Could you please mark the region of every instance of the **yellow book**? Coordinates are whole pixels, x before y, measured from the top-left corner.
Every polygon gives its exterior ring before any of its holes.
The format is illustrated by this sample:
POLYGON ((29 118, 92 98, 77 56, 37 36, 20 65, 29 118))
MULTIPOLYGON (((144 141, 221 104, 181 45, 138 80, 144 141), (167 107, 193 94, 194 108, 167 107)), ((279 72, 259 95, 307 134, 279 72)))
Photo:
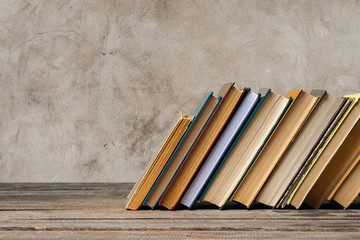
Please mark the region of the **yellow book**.
POLYGON ((269 206, 275 207, 285 193, 287 189, 295 178, 310 155, 321 139, 323 135, 332 123, 346 101, 346 100, 327 93, 323 90, 313 90, 310 94, 314 96, 319 96, 319 100, 308 118, 289 148, 282 157, 274 169, 256 198, 256 201, 269 206))
POLYGON ((354 156, 356 155, 360 148, 360 121, 358 121, 354 127, 348 135, 337 151, 316 181, 314 185, 309 192, 306 197, 304 202, 313 207, 318 208, 339 180, 339 179, 342 174, 351 163, 355 160, 354 156))
POLYGON ((172 153, 175 149, 182 136, 183 136, 192 120, 193 120, 193 116, 188 116, 182 113, 181 113, 178 119, 168 135, 164 140, 157 152, 144 170, 142 175, 131 191, 128 197, 128 201, 125 208, 132 210, 137 210, 141 206, 143 201, 159 175, 172 153))
POLYGON ((324 133, 320 138, 316 146, 309 156, 306 159, 304 164, 298 172, 295 178, 285 192, 276 206, 278 208, 284 208, 287 204, 288 200, 300 181, 305 173, 306 173, 309 167, 310 166, 320 150, 337 125, 340 121, 346 111, 351 104, 352 103, 352 99, 344 98, 344 103, 340 108, 338 112, 335 116, 333 121, 331 123, 327 128, 327 129, 324 133))
POLYGON ((177 170, 181 165, 191 147, 196 140, 200 134, 203 127, 211 116, 219 101, 219 97, 213 96, 212 92, 207 98, 203 104, 198 113, 194 119, 192 124, 189 130, 171 159, 167 166, 164 170, 161 176, 156 183, 146 200, 146 205, 154 208, 159 200, 162 194, 170 182, 177 170))

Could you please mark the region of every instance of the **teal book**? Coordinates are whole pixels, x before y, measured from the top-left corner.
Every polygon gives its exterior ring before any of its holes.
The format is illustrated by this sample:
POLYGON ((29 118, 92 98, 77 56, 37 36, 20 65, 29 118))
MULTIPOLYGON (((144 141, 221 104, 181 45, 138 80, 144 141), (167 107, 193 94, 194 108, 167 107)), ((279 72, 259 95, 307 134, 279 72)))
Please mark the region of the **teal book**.
POLYGON ((153 209, 155 208, 158 202, 181 165, 186 157, 192 146, 196 141, 204 127, 208 121, 219 103, 221 98, 213 96, 213 91, 212 93, 207 94, 202 98, 201 102, 195 110, 195 115, 194 119, 186 132, 182 138, 155 182, 143 202, 143 206, 149 206, 153 209))
POLYGON ((272 89, 264 88, 262 89, 261 89, 259 93, 260 99, 257 104, 255 108, 252 111, 252 112, 248 118, 240 132, 238 133, 235 139, 220 163, 215 172, 214 172, 207 185, 203 190, 198 200, 201 201, 205 193, 223 164, 226 160, 229 154, 232 150, 241 136, 244 131, 255 114, 256 112, 259 108, 268 94, 271 90, 272 89))
POLYGON ((247 118, 251 115, 252 111, 255 107, 261 95, 253 92, 248 88, 246 92, 244 97, 235 111, 229 122, 220 136, 215 145, 212 149, 209 154, 206 158, 203 164, 187 189, 181 200, 181 204, 190 208, 191 208, 196 201, 199 196, 219 164, 220 164, 227 151, 246 122, 247 118))
POLYGON ((201 195, 200 200, 209 202, 214 204, 222 209, 227 201, 228 201, 248 170, 252 163, 259 154, 289 106, 291 102, 291 98, 284 97, 268 89, 260 89, 260 99, 257 105, 248 119, 245 125, 229 149, 222 162, 213 175, 207 186, 201 195))

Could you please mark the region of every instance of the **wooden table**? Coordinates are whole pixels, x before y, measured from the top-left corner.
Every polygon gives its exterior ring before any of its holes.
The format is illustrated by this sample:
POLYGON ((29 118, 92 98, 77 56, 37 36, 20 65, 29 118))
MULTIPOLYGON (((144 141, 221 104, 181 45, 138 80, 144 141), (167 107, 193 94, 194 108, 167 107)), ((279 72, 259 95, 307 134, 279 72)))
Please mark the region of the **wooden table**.
POLYGON ((124 209, 126 197, 133 184, 123 183, 118 184, 108 183, 26 183, 22 184, 0 183, 0 239, 136 239, 140 238, 153 239, 221 239, 254 238, 270 239, 279 238, 293 239, 312 238, 355 238, 360 239, 360 201, 354 202, 348 210, 342 210, 328 203, 323 205, 321 209, 279 210, 267 209, 258 205, 249 210, 235 204, 229 205, 228 209, 221 211, 207 204, 201 204, 194 210, 179 209, 175 211, 155 210, 128 211, 124 209))

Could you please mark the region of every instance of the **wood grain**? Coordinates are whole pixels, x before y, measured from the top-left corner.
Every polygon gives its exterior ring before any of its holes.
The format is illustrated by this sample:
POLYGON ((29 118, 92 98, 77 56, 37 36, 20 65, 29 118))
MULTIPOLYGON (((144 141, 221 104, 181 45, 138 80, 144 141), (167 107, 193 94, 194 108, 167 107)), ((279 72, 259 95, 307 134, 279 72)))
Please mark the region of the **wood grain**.
POLYGON ((124 209, 126 197, 133 184, 123 183, 116 184, 112 183, 26 183, 0 183, 0 239, 47 239, 51 238, 74 239, 84 238, 89 239, 170 239, 220 239, 253 238, 271 239, 276 238, 295 238, 299 239, 308 238, 360 238, 360 204, 358 200, 352 204, 348 210, 343 210, 329 203, 323 204, 319 210, 308 209, 304 207, 299 210, 277 210, 265 208, 261 205, 254 205, 251 210, 246 210, 243 206, 235 204, 229 204, 226 210, 221 211, 209 204, 199 204, 191 211, 181 208, 174 211, 169 211, 160 209, 152 210, 129 211, 124 209))

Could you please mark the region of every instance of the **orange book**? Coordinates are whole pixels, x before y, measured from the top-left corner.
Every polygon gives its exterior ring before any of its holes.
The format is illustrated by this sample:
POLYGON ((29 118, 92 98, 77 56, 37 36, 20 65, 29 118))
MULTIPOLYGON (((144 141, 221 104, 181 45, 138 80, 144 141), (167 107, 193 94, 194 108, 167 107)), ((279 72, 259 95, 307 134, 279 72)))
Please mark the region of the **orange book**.
POLYGON ((214 110, 219 101, 218 97, 213 96, 212 92, 205 101, 202 106, 200 112, 196 116, 188 132, 165 169, 150 193, 146 201, 146 205, 154 208, 159 200, 162 194, 166 189, 169 183, 179 167, 181 165, 193 143, 194 143, 214 110))
POLYGON ((289 92, 286 97, 292 97, 294 100, 282 118, 266 144, 235 191, 230 200, 236 201, 241 203, 248 207, 251 205, 277 163, 290 145, 292 141, 305 122, 318 100, 318 98, 302 91, 302 89, 297 89, 289 92))
MULTIPOLYGON (((353 160, 350 166, 349 166, 341 176, 339 180, 332 190, 331 191, 327 198, 327 200, 331 200, 336 192, 337 191, 348 176, 353 170, 357 165, 360 160, 360 149, 359 151, 355 157, 354 158, 354 162, 353 160)), ((360 191, 359 192, 360 194, 360 191)))
POLYGON ((138 182, 135 184, 128 197, 128 201, 125 208, 131 210, 137 210, 141 206, 143 201, 153 185, 172 153, 175 149, 178 143, 186 131, 193 118, 192 116, 188 116, 182 113, 181 113, 178 119, 156 153, 148 164, 138 182))
POLYGON ((329 195, 327 199, 331 201, 334 201, 341 205, 346 209, 354 200, 360 192, 360 151, 359 151, 355 157, 355 159, 346 171, 333 189, 329 195))
POLYGON ((318 208, 326 197, 327 197, 331 190, 336 184, 342 174, 351 163, 355 160, 354 157, 360 149, 360 119, 355 126, 351 131, 339 148, 317 180, 306 197, 304 202, 315 208, 318 208))
POLYGON ((184 163, 178 171, 166 190, 159 202, 159 205, 170 209, 174 208, 180 199, 194 175, 214 143, 223 128, 227 122, 246 89, 238 90, 233 86, 234 82, 229 84, 225 84, 218 94, 223 97, 204 129, 184 161, 184 163))

